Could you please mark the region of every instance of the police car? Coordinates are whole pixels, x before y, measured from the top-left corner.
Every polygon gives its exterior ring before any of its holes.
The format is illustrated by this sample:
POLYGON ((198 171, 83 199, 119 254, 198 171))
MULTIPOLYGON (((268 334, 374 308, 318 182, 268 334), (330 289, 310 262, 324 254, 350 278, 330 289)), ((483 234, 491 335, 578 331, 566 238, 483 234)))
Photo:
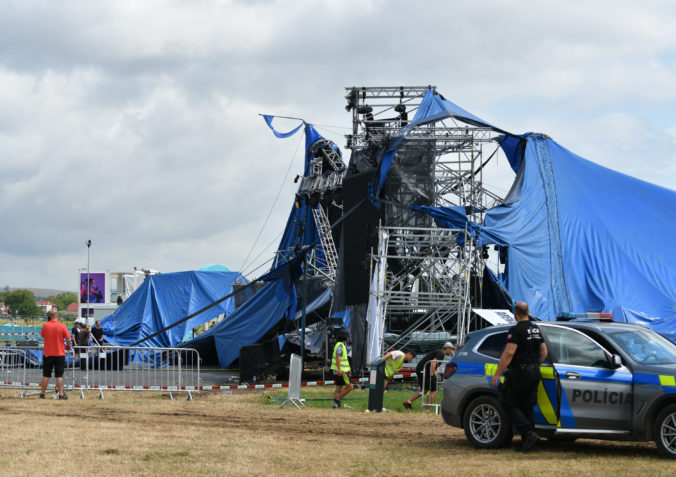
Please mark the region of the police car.
MULTIPOLYGON (((541 380, 538 385, 537 404, 534 409, 537 434, 551 439, 570 440, 580 437, 603 439, 645 441, 654 440, 661 455, 676 459, 676 345, 654 331, 637 324, 592 321, 538 322, 550 354, 541 367, 541 380)), ((509 418, 499 401, 497 391, 490 383, 505 345, 508 326, 495 326, 467 334, 465 342, 445 368, 444 394, 441 407, 444 420, 448 425, 463 428, 469 441, 478 448, 497 448, 507 445, 512 439, 513 431, 509 418)))

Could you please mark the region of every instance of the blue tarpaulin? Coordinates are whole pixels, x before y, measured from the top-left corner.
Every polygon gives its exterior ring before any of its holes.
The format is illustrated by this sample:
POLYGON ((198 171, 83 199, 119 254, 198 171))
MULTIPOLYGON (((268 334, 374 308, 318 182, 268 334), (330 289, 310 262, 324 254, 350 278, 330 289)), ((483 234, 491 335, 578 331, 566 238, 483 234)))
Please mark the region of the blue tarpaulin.
MULTIPOLYGON (((291 260, 296 254, 300 247, 315 244, 319 242, 319 236, 313 215, 312 208, 306 196, 298 196, 289 215, 285 229, 280 242, 273 266, 273 269, 281 263, 291 260)), ((314 157, 309 153, 310 149, 315 142, 324 139, 315 129, 311 124, 305 124, 306 146, 306 151, 304 165, 304 177, 310 176, 310 166, 311 162, 314 157)), ((320 245, 317 249, 318 256, 323 258, 323 253, 320 245)))
POLYGON ((292 130, 288 132, 284 133, 278 131, 272 126, 272 122, 275 116, 269 115, 262 115, 265 121, 271 130, 272 130, 276 137, 281 138, 286 138, 291 136, 295 134, 302 127, 304 123, 302 121, 297 127, 292 130))
POLYGON ((222 321, 192 340, 182 343, 181 347, 200 349, 204 347, 215 348, 220 366, 226 369, 239 355, 239 347, 254 344, 269 330, 283 318, 293 317, 296 307, 296 298, 291 278, 289 273, 283 273, 272 281, 265 284, 264 287, 233 313, 228 316, 222 321))
MULTIPOLYGON (((467 226, 480 245, 495 243, 507 247, 507 266, 500 279, 514 299, 526 301, 535 315, 546 320, 554 320, 558 314, 566 312, 611 312, 615 321, 640 322, 671 338, 676 338, 676 192, 637 179, 606 168, 579 157, 545 136, 530 134, 504 142, 503 146, 511 165, 519 172, 506 203, 487 211, 484 226, 473 224, 467 226)), ((463 219, 460 211, 428 208, 439 225, 463 227, 463 219)))
MULTIPOLYGON (((249 299, 236 311, 206 332, 191 340, 181 344, 182 347, 194 347, 202 354, 206 355, 216 353, 221 368, 228 367, 239 355, 239 347, 254 344, 283 318, 293 319, 296 311, 297 299, 293 279, 298 276, 303 258, 309 247, 316 247, 315 254, 320 261, 324 256, 318 241, 318 234, 309 200, 305 197, 297 197, 291 211, 270 272, 258 280, 267 282, 265 286, 249 299)), ((316 142, 324 139, 311 124, 301 123, 305 125, 306 147, 304 165, 304 176, 309 176, 311 171, 310 163, 314 158, 310 152, 311 148, 316 142)), ((264 116, 266 122, 276 136, 282 138, 292 136, 299 128, 287 133, 279 133, 271 126, 273 116, 264 116)), ((326 298, 331 297, 328 291, 326 298)))
POLYGON ((379 206, 378 198, 383 187, 393 160, 399 147, 405 139, 416 127, 450 118, 456 119, 468 124, 480 127, 487 127, 500 132, 504 132, 448 100, 430 88, 426 93, 412 121, 400 130, 389 142, 376 172, 375 187, 371 184, 371 199, 375 205, 379 206))
MULTIPOLYGON (((232 292, 233 284, 246 282, 238 272, 207 271, 187 271, 154 275, 150 275, 139 288, 110 315, 101 321, 106 340, 120 346, 129 346, 195 312, 232 292)), ((230 314, 234 309, 234 296, 218 305, 138 345, 146 347, 173 347, 182 340, 187 331, 223 313, 230 314)))
POLYGON ((218 264, 210 264, 199 268, 199 271, 222 271, 227 272, 231 271, 230 269, 222 265, 218 264))

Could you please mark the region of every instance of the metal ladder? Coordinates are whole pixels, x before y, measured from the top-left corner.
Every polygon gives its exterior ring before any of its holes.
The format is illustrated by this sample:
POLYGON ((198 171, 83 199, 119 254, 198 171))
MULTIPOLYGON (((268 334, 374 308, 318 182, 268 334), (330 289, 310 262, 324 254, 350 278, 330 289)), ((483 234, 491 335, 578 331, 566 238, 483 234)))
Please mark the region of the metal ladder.
POLYGON ((313 209, 313 214, 315 222, 324 254, 326 269, 324 275, 331 281, 332 285, 335 284, 338 256, 327 217, 321 206, 318 206, 313 209))

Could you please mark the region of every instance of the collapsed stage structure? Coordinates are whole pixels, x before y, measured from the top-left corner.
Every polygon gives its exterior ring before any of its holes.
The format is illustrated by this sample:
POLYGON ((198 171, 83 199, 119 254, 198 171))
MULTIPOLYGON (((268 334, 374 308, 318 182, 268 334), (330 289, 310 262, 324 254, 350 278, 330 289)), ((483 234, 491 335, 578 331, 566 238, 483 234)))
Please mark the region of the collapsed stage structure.
POLYGON ((641 322, 674 339, 676 335, 676 255, 671 238, 676 232, 676 193, 603 168, 572 154, 542 134, 515 135, 500 129, 445 99, 434 87, 347 87, 345 108, 352 116, 352 132, 345 138, 352 157, 346 162, 339 147, 303 120, 292 132, 278 132, 273 125, 274 116, 263 117, 279 139, 305 132, 305 168, 270 272, 246 285, 254 294, 207 332, 180 345, 199 349, 201 356, 228 368, 240 355, 240 348, 257 343, 266 343, 265 361, 278 361, 280 348, 327 357, 333 342, 333 333, 338 326, 350 329, 353 368, 359 369, 391 347, 427 351, 449 340, 461 342, 467 332, 482 325, 474 308, 510 308, 516 299, 528 302, 534 315, 547 321, 571 312, 612 312, 615 320, 641 322), (500 153, 506 156, 516 177, 508 196, 502 197, 484 187, 484 167, 500 153), (657 223, 659 227, 646 244, 646 230, 657 223), (498 256, 500 265, 486 266, 489 256, 498 256))

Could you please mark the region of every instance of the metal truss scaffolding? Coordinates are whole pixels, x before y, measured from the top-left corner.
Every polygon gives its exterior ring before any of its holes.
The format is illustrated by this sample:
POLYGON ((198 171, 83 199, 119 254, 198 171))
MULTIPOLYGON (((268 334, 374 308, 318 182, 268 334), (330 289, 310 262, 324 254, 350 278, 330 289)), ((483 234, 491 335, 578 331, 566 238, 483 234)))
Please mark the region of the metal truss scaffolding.
MULTIPOLYGON (((372 254, 372 262, 376 261, 387 270, 385 284, 379 288, 372 278, 371 292, 385 311, 385 331, 380 350, 409 348, 424 352, 450 340, 461 342, 470 327, 471 307, 480 307, 480 293, 475 293, 482 276, 487 252, 478 249, 464 231, 442 229, 434 227, 406 227, 409 223, 394 223, 386 218, 388 242, 386 255, 372 254), (430 338, 425 346, 425 337, 430 338)), ((490 128, 467 125, 452 118, 420 126, 409 132, 399 149, 390 171, 396 171, 398 157, 409 162, 414 150, 432 151, 434 162, 432 169, 433 192, 428 206, 464 206, 471 221, 482 223, 484 211, 500 203, 501 197, 483 187, 483 168, 498 152, 498 134, 490 128)), ((347 147, 354 151, 381 150, 414 116, 426 92, 431 89, 436 93, 436 86, 403 87, 346 87, 347 111, 352 113, 353 133, 347 136, 347 147)))
POLYGON ((372 280, 372 293, 375 298, 375 305, 392 328, 400 328, 399 338, 389 338, 385 334, 380 344, 381 352, 386 348, 426 348, 427 343, 449 341, 453 338, 462 339, 468 324, 470 307, 470 276, 471 256, 467 254, 465 247, 460 245, 467 237, 466 231, 437 228, 413 228, 381 227, 381 243, 380 252, 372 256, 372 260, 378 263, 380 272, 384 274, 384 280, 372 280), (382 240, 388 241, 383 245, 382 240))

